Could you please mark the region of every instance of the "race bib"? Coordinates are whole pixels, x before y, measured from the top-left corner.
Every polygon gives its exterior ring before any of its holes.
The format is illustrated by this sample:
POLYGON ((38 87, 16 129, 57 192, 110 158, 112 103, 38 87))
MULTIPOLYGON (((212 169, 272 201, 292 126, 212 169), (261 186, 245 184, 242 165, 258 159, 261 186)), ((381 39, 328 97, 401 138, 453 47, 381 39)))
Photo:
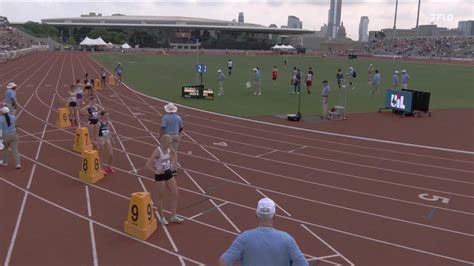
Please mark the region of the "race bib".
POLYGON ((98 116, 98 112, 97 111, 93 111, 91 114, 92 119, 93 118, 97 118, 98 116))
POLYGON ((102 135, 103 137, 107 137, 109 135, 110 131, 108 129, 104 129, 103 131, 102 129, 102 135))
POLYGON ((170 169, 170 160, 165 160, 163 161, 162 162, 162 169, 166 171, 166 170, 170 169))

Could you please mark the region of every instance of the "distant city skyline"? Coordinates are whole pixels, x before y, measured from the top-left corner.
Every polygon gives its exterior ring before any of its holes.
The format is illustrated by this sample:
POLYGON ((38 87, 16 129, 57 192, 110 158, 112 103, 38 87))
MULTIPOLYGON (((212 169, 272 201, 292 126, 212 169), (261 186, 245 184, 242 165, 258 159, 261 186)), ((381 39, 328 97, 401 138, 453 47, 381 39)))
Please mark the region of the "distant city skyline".
MULTIPOLYGON (((198 0, 176 0, 146 1, 135 2, 119 0, 101 0, 100 2, 88 0, 82 0, 78 2, 64 0, 60 1, 53 0, 45 1, 34 0, 26 1, 0 0, 0 16, 6 16, 12 22, 25 22, 29 20, 40 22, 43 18, 78 17, 82 14, 93 12, 109 15, 116 13, 131 15, 182 16, 206 18, 233 21, 238 21, 239 12, 245 12, 245 22, 265 25, 275 24, 279 27, 287 24, 287 19, 290 14, 300 18, 305 29, 319 30, 321 26, 328 23, 329 0, 302 1, 246 0, 224 0, 220 1, 198 0)), ((395 5, 395 0, 344 0, 342 4, 341 21, 343 21, 349 38, 354 40, 358 39, 360 16, 370 16, 369 30, 379 30, 383 28, 392 28, 395 5)), ((456 28, 460 20, 470 20, 474 17, 471 0, 454 0, 450 1, 430 0, 423 0, 421 6, 420 25, 434 23, 441 27, 456 28)), ((397 28, 402 29, 409 29, 415 27, 416 23, 417 0, 399 0, 397 28)))

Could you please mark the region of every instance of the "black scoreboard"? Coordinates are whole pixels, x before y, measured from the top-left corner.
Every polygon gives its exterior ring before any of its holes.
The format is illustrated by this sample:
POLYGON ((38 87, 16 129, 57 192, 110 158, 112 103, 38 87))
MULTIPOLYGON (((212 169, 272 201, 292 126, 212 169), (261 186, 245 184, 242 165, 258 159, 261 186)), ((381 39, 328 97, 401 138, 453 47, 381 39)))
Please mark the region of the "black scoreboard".
POLYGON ((182 97, 184 98, 205 99, 213 100, 214 98, 214 93, 212 89, 207 89, 202 85, 197 85, 193 86, 183 86, 182 89, 182 97))

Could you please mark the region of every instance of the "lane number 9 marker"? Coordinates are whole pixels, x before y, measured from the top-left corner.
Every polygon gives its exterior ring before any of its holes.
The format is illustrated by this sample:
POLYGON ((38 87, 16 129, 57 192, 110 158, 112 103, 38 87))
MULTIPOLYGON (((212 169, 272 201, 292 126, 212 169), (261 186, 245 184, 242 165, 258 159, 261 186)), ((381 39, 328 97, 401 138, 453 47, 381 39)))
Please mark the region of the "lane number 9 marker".
POLYGON ((445 204, 448 204, 450 199, 449 198, 433 195, 428 194, 426 193, 422 193, 424 194, 419 194, 418 197, 423 200, 437 202, 435 201, 440 201, 445 204))

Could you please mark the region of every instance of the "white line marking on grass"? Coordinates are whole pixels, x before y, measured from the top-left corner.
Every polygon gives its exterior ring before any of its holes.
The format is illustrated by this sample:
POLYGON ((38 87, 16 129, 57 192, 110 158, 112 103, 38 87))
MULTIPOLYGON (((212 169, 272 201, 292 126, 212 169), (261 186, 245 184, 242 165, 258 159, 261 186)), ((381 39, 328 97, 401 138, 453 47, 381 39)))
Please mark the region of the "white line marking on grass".
MULTIPOLYGON (((94 266, 97 266, 98 264, 98 257, 97 253, 95 235, 93 225, 93 223, 90 219, 89 221, 89 225, 91 241, 93 260, 93 262, 94 266)), ((87 204, 88 217, 92 217, 91 207, 89 190, 87 185, 85 185, 85 190, 86 194, 87 204)))
POLYGON ((354 266, 354 264, 343 255, 339 252, 337 250, 324 240, 315 233, 309 229, 306 225, 302 224, 301 225, 302 227, 312 235, 324 244, 335 253, 343 259, 352 266, 354 266))

